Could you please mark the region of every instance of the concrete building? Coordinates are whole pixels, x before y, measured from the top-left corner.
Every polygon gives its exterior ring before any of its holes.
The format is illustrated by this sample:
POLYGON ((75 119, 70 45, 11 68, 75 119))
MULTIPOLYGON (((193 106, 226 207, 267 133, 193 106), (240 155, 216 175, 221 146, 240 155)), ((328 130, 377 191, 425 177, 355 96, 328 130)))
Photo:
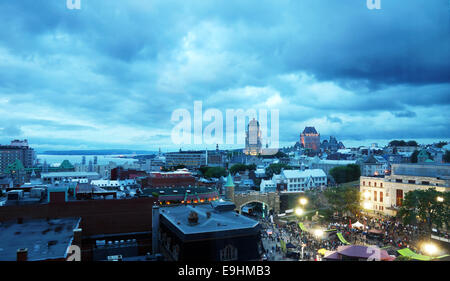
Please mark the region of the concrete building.
POLYGON ((42 219, 26 219, 20 218, 14 221, 5 221, 0 224, 0 261, 66 261, 69 256, 69 249, 72 245, 76 245, 80 242, 80 238, 77 233, 81 218, 42 219))
POLYGON ((327 182, 327 177, 324 171, 320 169, 309 169, 305 170, 282 170, 281 175, 287 180, 287 192, 302 192, 309 189, 313 188, 317 188, 326 186, 327 182))
POLYGON ((362 162, 361 167, 361 175, 366 176, 371 176, 384 175, 389 168, 388 161, 387 163, 386 159, 381 156, 378 156, 371 154, 362 162))
POLYGON ((182 165, 189 169, 197 169, 202 166, 207 165, 207 151, 180 151, 178 152, 170 152, 165 154, 166 160, 166 167, 174 167, 182 165))
POLYGON ((262 193, 269 192, 275 192, 277 187, 276 183, 274 181, 270 180, 261 180, 260 188, 260 192, 262 193))
POLYGON ((160 218, 159 233, 161 238, 160 243, 161 252, 168 261, 180 261, 184 262, 193 261, 254 261, 261 260, 263 253, 263 249, 261 241, 260 232, 261 227, 258 221, 236 213, 234 204, 230 202, 223 202, 217 201, 210 204, 199 205, 197 206, 183 205, 174 207, 165 207, 160 209, 160 218))
POLYGON ((406 193, 415 190, 424 190, 435 187, 437 191, 444 192, 450 191, 450 164, 423 163, 424 164, 392 164, 392 171, 389 176, 379 177, 360 177, 360 191, 363 197, 362 203, 362 207, 370 212, 391 216, 395 216, 398 209, 401 205, 404 197, 406 193))
POLYGON ((253 118, 249 123, 247 127, 245 145, 244 153, 247 155, 251 155, 255 156, 261 154, 262 150, 262 138, 261 134, 260 125, 258 121, 253 118))
POLYGON ((6 168, 17 160, 19 160, 25 168, 32 168, 34 164, 36 157, 35 152, 28 144, 27 140, 22 141, 18 140, 13 140, 10 145, 0 145, 0 173, 3 173, 6 168))
POLYGON ((100 179, 100 177, 98 173, 94 172, 51 172, 49 173, 43 173, 41 174, 41 178, 43 183, 54 183, 57 181, 61 182, 66 181, 71 181, 75 179, 81 179, 96 180, 100 179))

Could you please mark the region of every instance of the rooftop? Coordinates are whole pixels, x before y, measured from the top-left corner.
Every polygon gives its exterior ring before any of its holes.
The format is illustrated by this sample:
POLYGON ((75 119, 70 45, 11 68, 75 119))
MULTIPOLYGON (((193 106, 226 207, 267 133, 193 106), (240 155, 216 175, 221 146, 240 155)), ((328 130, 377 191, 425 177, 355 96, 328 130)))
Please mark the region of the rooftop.
POLYGON ((41 178, 48 177, 72 177, 89 176, 99 176, 99 174, 95 172, 50 172, 48 173, 41 173, 41 178))
POLYGON ((326 177, 326 176, 325 172, 321 169, 308 169, 304 170, 284 170, 283 173, 286 178, 296 178, 315 177, 326 177))
POLYGON ((25 220, 20 224, 16 221, 9 221, 0 223, 0 261, 16 261, 16 253, 18 249, 24 248, 28 248, 28 260, 36 261, 41 260, 66 258, 68 249, 72 242, 74 229, 78 228, 80 218, 66 218, 62 219, 57 219, 47 220, 43 219, 25 220))
MULTIPOLYGON (((193 206, 185 205, 161 208, 160 215, 170 224, 169 226, 187 239, 196 239, 210 237, 228 236, 257 231, 256 227, 259 226, 259 222, 242 215, 238 214, 233 210, 218 211, 214 204, 205 204, 193 206), (190 224, 188 221, 188 215, 193 211, 198 214, 198 224, 190 224), (209 219, 207 213, 210 213, 209 219)), ((215 204, 220 204, 216 202, 215 204)))

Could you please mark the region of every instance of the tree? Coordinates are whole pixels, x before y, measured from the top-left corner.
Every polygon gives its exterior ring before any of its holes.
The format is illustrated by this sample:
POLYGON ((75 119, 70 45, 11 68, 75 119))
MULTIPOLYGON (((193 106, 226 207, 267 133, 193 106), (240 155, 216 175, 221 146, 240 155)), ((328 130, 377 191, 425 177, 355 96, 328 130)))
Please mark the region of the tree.
POLYGON ((419 153, 419 152, 420 151, 416 150, 412 153, 411 158, 411 163, 416 163, 418 162, 418 158, 417 157, 419 153))
POLYGON ((249 170, 256 170, 256 165, 254 164, 247 165, 243 164, 235 164, 229 169, 231 173, 232 174, 236 174, 238 172, 249 170))
POLYGON ((361 174, 360 170, 360 166, 356 164, 348 164, 350 165, 343 166, 339 166, 334 168, 329 171, 330 174, 338 184, 358 180, 361 174))
POLYGON ((426 190, 415 190, 406 193, 401 206, 397 214, 398 217, 404 221, 404 223, 418 223, 417 218, 427 223, 430 232, 433 224, 440 228, 447 224, 450 220, 450 210, 449 206, 450 194, 449 192, 438 192, 434 187, 426 190), (442 198, 442 202, 436 199, 439 197, 442 198))
POLYGON ((275 174, 280 174, 282 169, 289 170, 293 168, 289 166, 290 165, 280 163, 276 163, 274 164, 270 164, 269 167, 267 167, 265 171, 266 175, 266 176, 271 177, 275 174))
POLYGON ((446 151, 443 157, 443 161, 446 163, 450 163, 450 150, 446 150, 446 151))
POLYGON ((440 141, 437 145, 436 143, 436 147, 441 148, 446 145, 448 144, 448 142, 440 141))
POLYGON ((355 215, 359 213, 360 205, 360 193, 358 188, 346 186, 347 187, 340 187, 325 189, 324 193, 331 210, 335 213, 342 214, 346 212, 350 212, 355 215))
POLYGON ((210 167, 206 172, 205 174, 204 174, 206 178, 217 178, 228 175, 227 174, 226 169, 222 167, 210 167))

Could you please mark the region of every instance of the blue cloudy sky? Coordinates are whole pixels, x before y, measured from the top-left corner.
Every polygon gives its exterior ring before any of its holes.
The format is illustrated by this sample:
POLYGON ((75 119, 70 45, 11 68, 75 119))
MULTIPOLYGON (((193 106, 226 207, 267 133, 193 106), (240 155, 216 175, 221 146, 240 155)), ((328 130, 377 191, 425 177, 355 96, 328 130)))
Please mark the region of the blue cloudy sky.
POLYGON ((203 109, 267 108, 280 110, 280 143, 292 146, 305 126, 314 126, 324 136, 334 135, 348 145, 393 139, 450 140, 450 5, 448 0, 381 0, 381 10, 368 10, 365 0, 256 0, 194 0, 184 1, 162 0, 81 0, 81 10, 66 9, 66 0, 0 0, 0 143, 5 144, 13 138, 27 138, 36 149, 81 149, 96 148, 176 149, 169 136, 175 124, 170 121, 172 112, 179 107, 193 111, 194 100, 203 101, 203 109))

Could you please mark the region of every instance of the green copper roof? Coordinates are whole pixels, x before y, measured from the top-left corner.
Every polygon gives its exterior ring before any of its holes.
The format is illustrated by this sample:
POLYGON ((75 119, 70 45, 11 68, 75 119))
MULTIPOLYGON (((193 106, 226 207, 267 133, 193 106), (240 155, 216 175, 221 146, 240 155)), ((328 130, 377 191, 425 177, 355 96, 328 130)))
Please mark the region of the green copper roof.
POLYGON ((235 186, 232 178, 231 173, 229 173, 227 177, 227 181, 225 185, 223 186, 226 187, 233 187, 235 186))
POLYGON ((11 171, 15 171, 24 170, 24 167, 21 161, 17 159, 16 158, 15 162, 14 162, 7 166, 6 170, 5 168, 5 173, 10 173, 11 171))
POLYGON ((67 169, 73 169, 74 167, 68 160, 64 160, 60 165, 59 169, 60 168, 67 169))

